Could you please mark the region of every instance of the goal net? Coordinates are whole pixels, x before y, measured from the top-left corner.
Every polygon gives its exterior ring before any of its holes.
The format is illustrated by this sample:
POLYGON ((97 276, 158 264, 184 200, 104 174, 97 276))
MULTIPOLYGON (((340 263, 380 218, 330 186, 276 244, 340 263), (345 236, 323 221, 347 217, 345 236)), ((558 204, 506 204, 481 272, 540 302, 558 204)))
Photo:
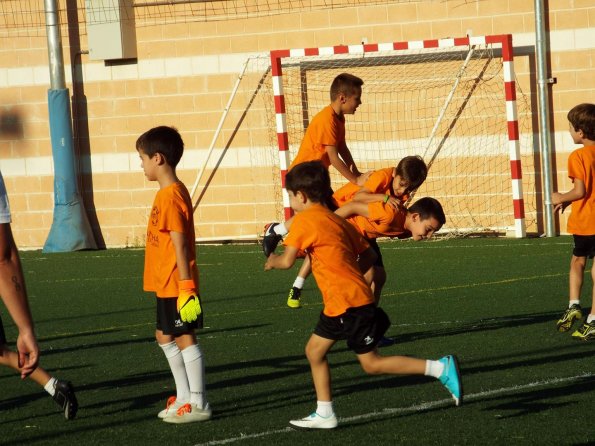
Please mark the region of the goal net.
MULTIPOLYGON (((410 42, 277 51, 271 53, 272 83, 276 121, 276 142, 279 157, 278 184, 298 149, 306 128, 313 116, 330 103, 329 88, 334 78, 345 71, 364 79, 362 102, 354 115, 346 116, 346 141, 360 172, 396 166, 400 159, 408 155, 421 155, 430 168, 427 179, 411 200, 431 195, 442 203, 448 220, 442 231, 453 235, 512 232, 518 237, 525 236, 527 200, 523 200, 522 161, 520 153, 519 132, 529 134, 528 100, 515 83, 510 36, 483 37, 410 42)), ((347 181, 331 167, 331 179, 335 190, 347 181)), ((287 195, 283 192, 283 199, 279 199, 279 215, 289 215, 287 195)))

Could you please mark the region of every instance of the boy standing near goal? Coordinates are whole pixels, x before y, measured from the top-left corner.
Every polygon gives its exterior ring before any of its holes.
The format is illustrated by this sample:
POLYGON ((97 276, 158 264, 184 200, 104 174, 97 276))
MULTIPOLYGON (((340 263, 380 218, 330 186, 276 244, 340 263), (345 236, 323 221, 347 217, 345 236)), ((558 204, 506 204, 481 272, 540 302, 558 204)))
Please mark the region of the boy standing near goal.
MULTIPOLYGON (((354 217, 349 221, 365 236, 365 227, 381 225, 374 230, 375 236, 367 240, 378 256, 375 264, 374 285, 375 294, 378 298, 386 277, 379 248, 375 239, 380 236, 398 236, 407 230, 403 226, 404 219, 397 221, 396 213, 400 211, 403 216, 407 215, 404 205, 411 195, 425 180, 427 176, 427 167, 421 156, 406 156, 393 168, 380 169, 371 173, 362 187, 358 186, 352 183, 347 183, 333 194, 333 198, 339 208, 352 200, 363 204, 365 216, 356 211, 361 211, 362 206, 345 215, 346 210, 336 212, 345 218, 354 217), (371 215, 367 205, 372 203, 385 203, 387 207, 375 206, 372 211, 372 218, 367 225, 365 220, 371 215), (363 220, 356 219, 356 215, 364 216, 363 220), (359 222, 364 223, 358 228, 359 222)), ((297 308, 301 306, 300 298, 304 283, 310 272, 310 264, 306 258, 289 292, 287 305, 292 308, 297 308)))
POLYGON ((78 408, 78 403, 71 382, 56 379, 38 365, 39 359, 39 351, 34 330, 34 326, 29 306, 26 288, 18 250, 11 231, 11 217, 7 193, 1 172, 0 173, 0 294, 19 332, 16 343, 17 353, 10 350, 7 345, 7 341, 1 318, 0 322, 0 364, 10 367, 20 373, 22 379, 28 377, 46 390, 61 408, 66 419, 70 420, 75 418, 78 408))
POLYGON ((167 359, 174 378, 177 395, 169 398, 165 409, 158 413, 158 417, 169 423, 187 423, 209 420, 213 414, 206 399, 205 382, 205 369, 203 355, 196 339, 195 330, 203 326, 203 315, 197 287, 199 277, 196 263, 193 209, 190 195, 184 184, 178 179, 175 169, 183 153, 184 144, 176 128, 161 126, 147 131, 138 138, 136 146, 144 173, 149 181, 158 181, 159 189, 154 200, 147 228, 143 289, 156 293, 156 339, 167 359))
MULTIPOLYGON (((584 145, 570 154, 568 161, 568 174, 573 183, 573 188, 565 193, 552 193, 552 204, 563 212, 566 207, 571 203, 571 213, 568 219, 567 231, 573 235, 574 241, 573 253, 570 264, 569 283, 569 305, 557 323, 558 331, 563 332, 569 331, 575 321, 582 318, 582 310, 580 306, 580 294, 583 283, 584 273, 588 258, 593 258, 595 254, 595 104, 583 103, 570 110, 568 114, 568 118, 570 125, 569 131, 574 143, 584 145)), ((591 312, 585 319, 581 327, 572 334, 573 339, 584 340, 595 340, 595 267, 590 270, 593 283, 591 312)))
MULTIPOLYGON (((345 136, 345 115, 354 114, 361 102, 363 80, 358 77, 348 73, 342 73, 333 80, 330 89, 330 104, 317 113, 309 124, 307 128, 296 156, 289 167, 288 171, 298 164, 309 161, 320 161, 327 170, 331 164, 349 182, 359 186, 363 185, 369 175, 360 173, 347 146, 345 136)), ((263 243, 263 252, 268 256, 287 232, 285 225, 278 223, 269 223, 265 228, 263 243)), ((328 206, 334 210, 330 191, 328 206)))
POLYGON ((317 398, 317 408, 312 414, 304 418, 290 421, 290 427, 306 429, 329 429, 338 426, 332 403, 330 367, 326 355, 338 340, 346 339, 348 347, 355 352, 362 368, 367 374, 411 374, 432 376, 440 380, 451 394, 458 406, 462 402, 463 392, 456 357, 449 355, 434 361, 402 356, 380 356, 377 351, 377 344, 390 325, 388 317, 374 302, 374 297, 362 273, 370 267, 375 257, 374 252, 349 223, 329 210, 324 205, 330 185, 329 173, 320 162, 306 162, 296 166, 286 177, 286 184, 292 209, 296 212, 289 234, 285 241, 286 248, 282 255, 271 254, 264 265, 265 272, 272 269, 288 269, 293 265, 300 251, 305 251, 311 260, 313 273, 322 294, 324 307, 317 325, 306 347, 306 355, 309 362, 317 398))

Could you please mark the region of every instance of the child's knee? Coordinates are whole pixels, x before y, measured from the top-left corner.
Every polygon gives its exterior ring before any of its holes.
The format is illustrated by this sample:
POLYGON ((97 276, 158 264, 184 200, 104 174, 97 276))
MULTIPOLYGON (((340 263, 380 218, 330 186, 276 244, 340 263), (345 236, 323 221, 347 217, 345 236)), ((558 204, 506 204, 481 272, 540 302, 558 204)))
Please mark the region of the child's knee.
POLYGON ((368 358, 364 360, 363 361, 360 357, 360 364, 364 372, 369 375, 376 375, 384 373, 381 370, 379 361, 372 357, 373 358, 368 358))

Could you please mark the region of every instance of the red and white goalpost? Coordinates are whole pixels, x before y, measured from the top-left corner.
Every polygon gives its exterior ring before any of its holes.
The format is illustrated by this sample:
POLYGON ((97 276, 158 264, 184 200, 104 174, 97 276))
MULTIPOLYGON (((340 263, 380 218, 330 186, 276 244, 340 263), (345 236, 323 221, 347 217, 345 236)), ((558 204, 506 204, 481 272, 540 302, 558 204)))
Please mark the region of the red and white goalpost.
MULTIPOLYGON (((447 217, 446 232, 461 234, 481 232, 513 232, 516 237, 526 236, 517 98, 511 34, 489 36, 440 39, 271 51, 271 69, 284 213, 285 219, 292 215, 284 183, 287 169, 297 150, 311 117, 329 103, 329 89, 333 78, 342 71, 354 74, 364 79, 362 103, 355 115, 346 118, 346 141, 360 170, 365 171, 394 166, 404 156, 417 154, 422 156, 430 168, 428 178, 414 197, 432 196, 442 201, 447 217)), ((333 187, 338 187, 346 182, 331 168, 333 187)))

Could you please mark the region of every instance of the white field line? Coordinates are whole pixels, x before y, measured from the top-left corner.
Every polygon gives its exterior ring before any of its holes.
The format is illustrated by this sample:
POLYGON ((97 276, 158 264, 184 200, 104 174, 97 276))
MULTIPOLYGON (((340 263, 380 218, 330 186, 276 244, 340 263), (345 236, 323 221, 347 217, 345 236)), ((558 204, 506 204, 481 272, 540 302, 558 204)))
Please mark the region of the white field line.
MULTIPOLYGON (((480 401, 488 397, 522 391, 529 389, 567 383, 595 376, 592 372, 565 378, 557 378, 541 381, 537 381, 521 385, 506 387, 469 394, 465 395, 465 401, 480 401)), ((421 403, 406 407, 392 408, 385 408, 381 410, 339 419, 342 423, 368 419, 380 418, 393 414, 407 414, 423 412, 438 407, 452 405, 454 401, 450 398, 429 402, 421 403)), ((285 434, 294 430, 286 426, 286 428, 266 431, 250 434, 246 434, 240 433, 239 436, 218 440, 214 440, 204 443, 195 444, 194 446, 213 446, 226 444, 279 434, 285 434)))

